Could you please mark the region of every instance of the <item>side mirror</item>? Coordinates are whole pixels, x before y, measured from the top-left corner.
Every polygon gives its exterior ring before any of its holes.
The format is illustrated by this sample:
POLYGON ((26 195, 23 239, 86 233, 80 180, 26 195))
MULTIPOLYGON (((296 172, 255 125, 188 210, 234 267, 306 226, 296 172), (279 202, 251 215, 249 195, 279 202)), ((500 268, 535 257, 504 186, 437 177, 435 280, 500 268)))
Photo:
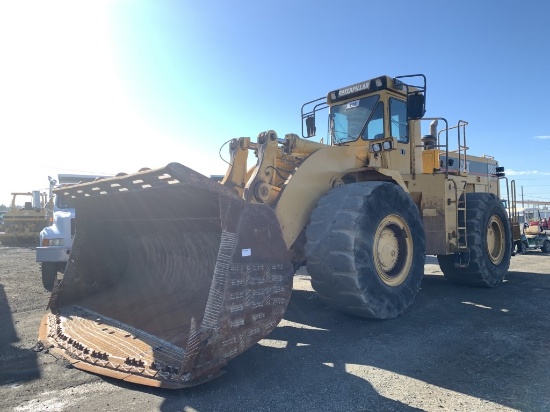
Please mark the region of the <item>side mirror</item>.
POLYGON ((314 115, 310 115, 305 118, 306 128, 307 137, 311 137, 315 136, 316 132, 315 121, 315 117, 314 115))
POLYGON ((419 92, 415 92, 408 95, 407 100, 407 116, 408 120, 415 120, 420 119, 424 116, 425 112, 425 95, 419 92))

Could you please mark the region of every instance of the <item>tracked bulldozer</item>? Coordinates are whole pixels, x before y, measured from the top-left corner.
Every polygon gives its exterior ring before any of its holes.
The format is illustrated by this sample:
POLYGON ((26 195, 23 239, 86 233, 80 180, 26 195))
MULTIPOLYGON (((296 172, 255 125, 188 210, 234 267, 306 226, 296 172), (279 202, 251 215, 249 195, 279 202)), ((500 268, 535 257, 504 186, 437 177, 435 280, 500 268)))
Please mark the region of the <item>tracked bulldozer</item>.
POLYGON ((512 247, 510 224, 500 198, 499 181, 505 174, 493 157, 468 155, 465 120, 451 127, 445 118, 425 118, 426 78, 422 75, 392 77, 382 76, 329 92, 327 96, 307 103, 302 108, 302 137, 291 133, 280 139, 273 130, 260 133, 254 143, 247 136, 229 141, 230 166, 219 183, 177 163, 56 190, 73 199, 76 210, 76 235, 62 280, 56 282, 38 336, 49 349, 64 356, 77 368, 145 385, 178 388, 199 384, 220 375, 226 363, 269 334, 283 317, 291 295, 293 275, 297 267, 305 264, 318 297, 328 306, 356 316, 385 319, 403 314, 412 304, 420 288, 426 254, 437 255, 443 274, 452 282, 492 288, 502 282, 508 270, 512 247), (320 110, 328 109, 328 143, 314 142, 320 110), (249 152, 256 155, 256 165, 247 168, 249 152), (422 124, 430 131, 422 136, 422 124))

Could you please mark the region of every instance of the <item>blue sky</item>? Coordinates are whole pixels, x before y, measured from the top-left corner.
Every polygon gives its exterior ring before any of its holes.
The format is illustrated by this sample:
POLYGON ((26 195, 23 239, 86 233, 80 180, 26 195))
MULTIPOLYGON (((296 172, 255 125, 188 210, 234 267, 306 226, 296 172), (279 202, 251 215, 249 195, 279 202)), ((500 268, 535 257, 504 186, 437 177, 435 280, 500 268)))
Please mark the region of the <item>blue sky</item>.
POLYGON ((301 133, 300 108, 304 102, 323 96, 330 90, 381 75, 425 74, 428 80, 427 117, 444 117, 453 125, 459 120, 468 120, 467 139, 471 154, 495 156, 528 199, 550 201, 550 85, 545 77, 550 61, 550 3, 543 1, 393 1, 243 1, 130 0, 124 1, 35 1, 3 2, 0 6, 0 114, 1 163, 0 203, 8 204, 11 192, 47 188, 47 175, 132 172, 142 167, 158 167, 175 160, 205 174, 224 174, 225 164, 218 158, 219 147, 230 138, 256 135, 271 128, 281 136, 291 132, 301 133))

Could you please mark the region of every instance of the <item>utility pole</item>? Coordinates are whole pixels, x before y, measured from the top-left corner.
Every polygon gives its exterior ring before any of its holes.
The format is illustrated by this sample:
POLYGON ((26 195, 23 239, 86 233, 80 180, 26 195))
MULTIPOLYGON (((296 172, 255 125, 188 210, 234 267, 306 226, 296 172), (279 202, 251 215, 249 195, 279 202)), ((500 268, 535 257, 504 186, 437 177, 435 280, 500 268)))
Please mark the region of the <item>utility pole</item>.
POLYGON ((526 207, 524 205, 524 199, 523 190, 523 186, 521 186, 521 190, 522 202, 522 208, 526 207))

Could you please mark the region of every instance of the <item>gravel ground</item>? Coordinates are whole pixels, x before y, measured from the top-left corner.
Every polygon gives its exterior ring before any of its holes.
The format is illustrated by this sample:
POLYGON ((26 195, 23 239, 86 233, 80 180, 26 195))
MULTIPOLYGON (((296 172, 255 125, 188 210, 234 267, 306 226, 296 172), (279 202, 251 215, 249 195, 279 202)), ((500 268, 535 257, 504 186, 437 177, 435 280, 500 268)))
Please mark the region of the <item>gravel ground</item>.
POLYGON ((201 386, 173 391, 144 387, 98 376, 71 368, 68 363, 36 348, 38 326, 49 296, 42 286, 33 248, 0 248, 0 409, 8 411, 223 411, 319 411, 546 411, 550 410, 550 256, 534 252, 512 258, 511 270, 504 284, 494 289, 479 289, 453 285, 444 279, 434 258, 428 256, 422 288, 410 310, 404 315, 389 321, 374 321, 347 316, 326 308, 311 289, 307 273, 302 269, 295 277, 295 289, 285 318, 273 333, 229 364, 224 375, 201 386))

